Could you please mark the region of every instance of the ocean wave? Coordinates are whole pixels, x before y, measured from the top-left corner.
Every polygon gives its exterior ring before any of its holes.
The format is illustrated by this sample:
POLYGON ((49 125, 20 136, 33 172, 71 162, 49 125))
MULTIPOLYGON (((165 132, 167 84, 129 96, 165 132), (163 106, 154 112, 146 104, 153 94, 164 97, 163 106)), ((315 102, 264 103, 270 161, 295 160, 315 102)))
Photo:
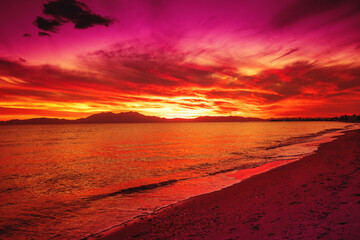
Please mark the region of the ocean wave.
POLYGON ((173 180, 169 180, 161 182, 143 185, 129 188, 123 189, 117 191, 104 194, 100 194, 91 196, 90 197, 86 197, 85 200, 89 201, 93 201, 115 196, 120 195, 133 194, 131 193, 141 192, 154 189, 161 187, 168 186, 173 184, 181 180, 187 180, 185 179, 171 179, 173 180))
POLYGON ((330 129, 326 129, 318 132, 300 136, 292 137, 289 138, 284 141, 282 141, 279 143, 265 148, 265 150, 269 150, 279 148, 288 146, 300 143, 309 142, 313 140, 314 138, 322 136, 326 134, 331 133, 342 130, 345 130, 341 128, 332 128, 330 129))

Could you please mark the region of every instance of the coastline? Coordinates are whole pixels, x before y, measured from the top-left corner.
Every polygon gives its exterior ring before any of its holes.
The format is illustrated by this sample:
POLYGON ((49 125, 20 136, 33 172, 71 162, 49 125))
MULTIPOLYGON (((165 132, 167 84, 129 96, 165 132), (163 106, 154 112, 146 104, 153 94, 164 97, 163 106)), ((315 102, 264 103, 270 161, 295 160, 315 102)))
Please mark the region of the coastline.
POLYGON ((295 238, 299 239, 312 237, 321 238, 355 238, 360 236, 360 212, 359 208, 360 198, 360 130, 352 130, 347 132, 334 141, 322 144, 314 154, 254 176, 236 184, 218 191, 194 197, 167 207, 150 215, 135 219, 118 227, 92 236, 87 239, 182 239, 186 238, 197 239, 225 239, 234 238, 251 239, 268 238, 272 239, 285 238, 295 238))

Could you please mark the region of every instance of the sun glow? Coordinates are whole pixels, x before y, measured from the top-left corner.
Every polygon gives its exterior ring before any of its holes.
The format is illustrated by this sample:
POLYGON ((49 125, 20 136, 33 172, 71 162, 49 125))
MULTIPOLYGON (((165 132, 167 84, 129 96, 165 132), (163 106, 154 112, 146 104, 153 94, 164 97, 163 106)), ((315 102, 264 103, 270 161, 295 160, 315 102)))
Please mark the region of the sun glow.
POLYGON ((241 68, 240 70, 240 74, 241 73, 244 75, 249 76, 253 76, 258 74, 263 70, 259 68, 241 68))

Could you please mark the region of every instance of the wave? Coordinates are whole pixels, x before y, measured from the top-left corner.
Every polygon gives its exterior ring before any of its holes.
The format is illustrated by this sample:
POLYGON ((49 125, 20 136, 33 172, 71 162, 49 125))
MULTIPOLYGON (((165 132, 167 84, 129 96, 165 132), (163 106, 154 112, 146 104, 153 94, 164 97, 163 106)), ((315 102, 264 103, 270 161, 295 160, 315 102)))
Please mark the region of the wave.
POLYGON ((331 133, 342 130, 345 130, 342 128, 330 128, 332 129, 328 129, 320 131, 316 133, 309 134, 301 136, 293 137, 291 137, 284 141, 281 141, 281 143, 270 146, 265 148, 265 150, 269 150, 292 145, 299 143, 309 142, 313 140, 314 138, 322 136, 326 134, 331 133))
MULTIPOLYGON (((243 169, 249 169, 260 166, 266 163, 271 159, 275 160, 285 158, 295 158, 299 157, 299 153, 294 155, 278 156, 263 156, 264 161, 243 163, 239 165, 228 168, 212 171, 200 176, 178 179, 173 179, 156 183, 149 184, 123 189, 108 193, 95 195, 84 198, 82 200, 90 201, 94 201, 102 199, 119 195, 124 195, 151 190, 162 187, 169 186, 177 182, 182 181, 198 178, 216 175, 243 169)), ((310 142, 315 138, 326 134, 331 133, 345 129, 341 128, 331 128, 314 133, 296 137, 292 137, 278 144, 265 148, 265 150, 269 150, 292 145, 299 143, 310 142)), ((181 169, 184 171, 195 170, 199 168, 203 168, 203 165, 209 165, 209 163, 205 163, 189 167, 185 169, 181 169)), ((240 156, 245 157, 242 153, 232 152, 231 154, 240 156)), ((251 157, 254 158, 254 156, 251 157)))
POLYGON ((171 179, 173 180, 169 180, 161 182, 133 187, 119 190, 114 192, 103 194, 94 195, 89 197, 86 197, 85 200, 90 201, 98 200, 119 195, 123 195, 130 194, 143 191, 155 189, 157 188, 171 185, 179 181, 184 180, 188 180, 186 179, 171 179))
MULTIPOLYGON (((269 162, 285 159, 298 159, 301 157, 308 155, 309 154, 288 154, 290 155, 266 156, 262 156, 263 161, 255 162, 246 162, 248 163, 241 162, 240 165, 217 170, 213 169, 212 171, 200 176, 182 179, 170 180, 162 182, 124 189, 112 193, 94 196, 92 198, 100 197, 100 198, 122 194, 127 194, 147 190, 151 190, 160 187, 171 185, 181 181, 188 180, 221 174, 243 169, 249 169, 253 168, 258 167, 269 162)), ((316 137, 320 137, 324 135, 330 133, 339 132, 353 128, 350 126, 346 126, 343 128, 333 128, 320 131, 316 133, 295 137, 289 138, 277 144, 263 149, 268 150, 282 147, 289 146, 300 143, 304 143, 314 141, 316 137)), ((96 239, 104 233, 116 227, 120 226, 137 218, 147 215, 148 214, 141 214, 120 224, 115 225, 109 228, 97 233, 91 235, 83 239, 96 239)), ((230 159, 236 160, 244 158, 248 159, 257 158, 254 156, 248 156, 246 154, 239 152, 235 151, 230 153, 232 155, 236 155, 230 159)), ((208 164, 201 164, 187 168, 187 170, 191 170, 198 169, 199 167, 208 164)), ((155 209, 154 211, 166 208, 168 206, 163 206, 159 209, 155 209)))

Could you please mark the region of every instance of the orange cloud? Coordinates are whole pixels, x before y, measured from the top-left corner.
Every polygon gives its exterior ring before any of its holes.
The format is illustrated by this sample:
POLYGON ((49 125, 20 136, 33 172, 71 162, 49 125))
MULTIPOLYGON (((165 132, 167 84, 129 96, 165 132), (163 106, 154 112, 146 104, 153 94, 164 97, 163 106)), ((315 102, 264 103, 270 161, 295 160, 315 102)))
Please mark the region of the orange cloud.
POLYGON ((0 58, 0 106, 3 107, 1 119, 12 118, 14 114, 25 115, 52 116, 69 118, 80 117, 102 111, 137 111, 144 114, 165 117, 195 117, 203 115, 235 115, 252 117, 315 116, 313 115, 330 116, 357 113, 359 102, 360 83, 358 79, 360 68, 354 65, 339 65, 328 66, 306 62, 295 62, 280 68, 269 68, 252 75, 242 75, 235 60, 225 65, 221 62, 217 64, 190 63, 188 55, 169 47, 168 49, 148 49, 144 52, 134 49, 119 48, 108 51, 99 51, 82 58, 84 69, 92 69, 87 71, 75 71, 49 65, 31 65, 25 62, 17 62, 0 58))

